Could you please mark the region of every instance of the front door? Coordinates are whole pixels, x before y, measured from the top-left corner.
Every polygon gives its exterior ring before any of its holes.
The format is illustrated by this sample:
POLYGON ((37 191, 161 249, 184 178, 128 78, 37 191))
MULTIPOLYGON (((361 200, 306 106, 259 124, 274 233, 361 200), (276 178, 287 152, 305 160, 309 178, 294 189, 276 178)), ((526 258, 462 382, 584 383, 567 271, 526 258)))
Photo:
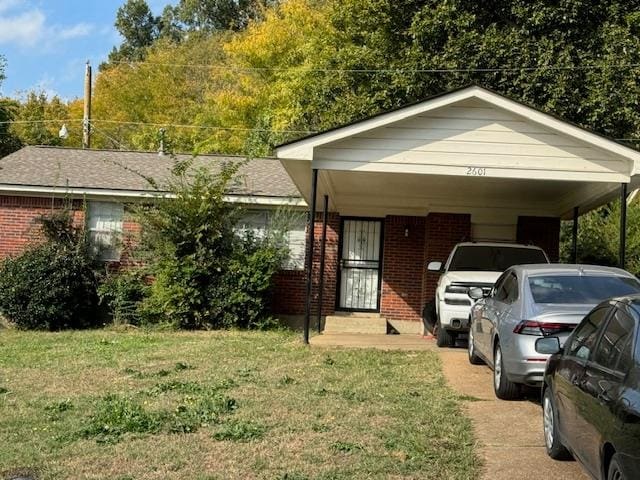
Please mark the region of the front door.
POLYGON ((364 311, 379 311, 379 295, 381 274, 382 230, 382 221, 365 219, 343 219, 341 234, 341 257, 340 261, 339 302, 338 306, 339 310, 364 311))

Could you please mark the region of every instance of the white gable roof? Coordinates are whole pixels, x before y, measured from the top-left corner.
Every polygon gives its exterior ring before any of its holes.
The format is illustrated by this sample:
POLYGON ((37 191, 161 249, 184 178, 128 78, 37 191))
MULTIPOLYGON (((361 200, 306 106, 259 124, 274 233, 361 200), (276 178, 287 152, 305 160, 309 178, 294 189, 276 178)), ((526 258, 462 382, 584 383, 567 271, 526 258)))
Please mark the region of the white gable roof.
POLYGON ((389 172, 400 171, 412 173, 465 175, 465 168, 476 166, 489 169, 489 176, 508 178, 569 179, 591 181, 628 182, 631 176, 640 171, 640 153, 636 150, 480 87, 472 86, 432 98, 422 102, 283 145, 276 149, 276 156, 284 161, 291 174, 291 160, 313 161, 315 168, 338 170, 389 172), (409 129, 417 135, 408 134, 409 129), (448 135, 441 132, 449 129, 448 135))

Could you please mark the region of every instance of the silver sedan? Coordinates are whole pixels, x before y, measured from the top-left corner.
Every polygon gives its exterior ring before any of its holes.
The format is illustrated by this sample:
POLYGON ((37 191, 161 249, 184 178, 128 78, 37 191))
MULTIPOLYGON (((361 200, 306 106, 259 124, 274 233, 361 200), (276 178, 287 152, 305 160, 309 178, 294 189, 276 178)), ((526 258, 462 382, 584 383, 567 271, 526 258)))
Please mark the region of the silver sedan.
POLYGON ((508 269, 499 277, 490 293, 483 293, 481 289, 470 289, 469 296, 476 301, 471 310, 468 349, 469 361, 474 364, 485 362, 494 370, 494 389, 497 397, 503 399, 519 398, 522 385, 541 386, 548 356, 535 351, 535 340, 545 336, 557 336, 562 344, 573 329, 591 309, 605 299, 640 292, 640 282, 628 272, 616 268, 582 265, 542 264, 514 266, 508 269))

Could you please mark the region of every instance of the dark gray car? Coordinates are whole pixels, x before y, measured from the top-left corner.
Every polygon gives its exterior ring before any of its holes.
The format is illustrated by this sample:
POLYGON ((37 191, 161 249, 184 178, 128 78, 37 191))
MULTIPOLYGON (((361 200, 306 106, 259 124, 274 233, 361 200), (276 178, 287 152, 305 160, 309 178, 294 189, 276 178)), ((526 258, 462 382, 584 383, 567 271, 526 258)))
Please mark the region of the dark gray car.
POLYGON ((605 299, 617 296, 640 293, 640 282, 628 272, 617 268, 582 265, 525 265, 511 267, 500 276, 488 296, 480 290, 472 290, 468 294, 477 300, 471 311, 469 341, 469 361, 475 364, 485 362, 494 370, 494 389, 497 397, 503 399, 514 399, 520 397, 520 385, 541 386, 548 356, 536 352, 535 343, 538 338, 546 336, 557 336, 562 344, 575 327, 592 308, 605 299))

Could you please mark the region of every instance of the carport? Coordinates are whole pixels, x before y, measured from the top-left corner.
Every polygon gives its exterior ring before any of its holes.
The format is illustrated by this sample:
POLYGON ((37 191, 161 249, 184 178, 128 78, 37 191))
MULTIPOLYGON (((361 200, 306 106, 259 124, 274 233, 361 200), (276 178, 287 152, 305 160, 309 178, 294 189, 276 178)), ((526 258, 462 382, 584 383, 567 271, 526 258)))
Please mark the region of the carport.
MULTIPOLYGON (((336 311, 379 314, 398 323, 420 321, 423 304, 431 298, 438 278, 426 272, 425 265, 428 260, 444 260, 454 244, 464 240, 492 240, 531 243, 544 247, 552 258, 557 259, 560 219, 574 219, 574 257, 578 216, 619 196, 626 200, 628 189, 636 187, 640 152, 481 87, 472 86, 437 96, 421 102, 279 146, 275 152, 309 205, 316 227, 308 230, 307 279, 305 322, 305 340, 308 335, 311 314, 332 315, 336 311)), ((624 266, 624 236, 627 208, 622 208, 620 263, 624 266)))

